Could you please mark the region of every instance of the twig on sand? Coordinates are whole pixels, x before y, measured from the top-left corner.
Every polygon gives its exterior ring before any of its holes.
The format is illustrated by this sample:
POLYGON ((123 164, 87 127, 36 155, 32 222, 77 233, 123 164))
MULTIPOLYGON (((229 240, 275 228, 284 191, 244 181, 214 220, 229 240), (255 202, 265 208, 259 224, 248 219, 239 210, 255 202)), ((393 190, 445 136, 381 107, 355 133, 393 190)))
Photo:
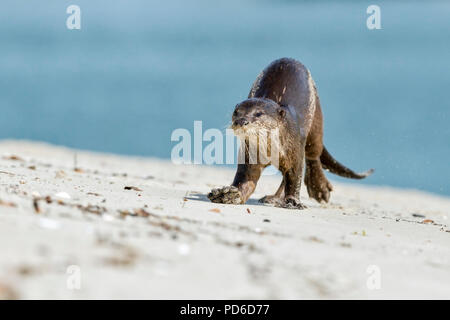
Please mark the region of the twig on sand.
POLYGON ((0 171, 0 174, 6 174, 11 176, 15 176, 15 174, 8 172, 4 171, 0 171))

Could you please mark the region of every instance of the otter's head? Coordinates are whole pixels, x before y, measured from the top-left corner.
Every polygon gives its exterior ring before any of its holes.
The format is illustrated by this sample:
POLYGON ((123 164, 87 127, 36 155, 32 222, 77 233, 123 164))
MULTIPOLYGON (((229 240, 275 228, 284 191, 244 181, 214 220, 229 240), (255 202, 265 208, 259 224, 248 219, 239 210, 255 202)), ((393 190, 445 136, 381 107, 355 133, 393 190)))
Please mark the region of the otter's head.
POLYGON ((231 128, 232 128, 237 136, 245 136, 258 134, 262 130, 269 131, 278 129, 285 116, 285 110, 272 100, 257 98, 250 98, 238 104, 233 112, 231 128))

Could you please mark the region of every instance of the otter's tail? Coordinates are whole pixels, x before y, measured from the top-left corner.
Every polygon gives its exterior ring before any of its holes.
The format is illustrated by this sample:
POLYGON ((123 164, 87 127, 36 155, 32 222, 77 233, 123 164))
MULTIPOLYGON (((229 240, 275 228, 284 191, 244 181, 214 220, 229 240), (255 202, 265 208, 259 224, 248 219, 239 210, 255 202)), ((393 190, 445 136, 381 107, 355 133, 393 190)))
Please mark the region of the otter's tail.
POLYGON ((375 169, 371 169, 365 172, 361 173, 356 173, 350 169, 341 164, 331 156, 331 155, 324 146, 321 154, 320 159, 322 166, 325 170, 329 170, 332 173, 346 178, 357 179, 361 179, 365 178, 373 173, 375 169))

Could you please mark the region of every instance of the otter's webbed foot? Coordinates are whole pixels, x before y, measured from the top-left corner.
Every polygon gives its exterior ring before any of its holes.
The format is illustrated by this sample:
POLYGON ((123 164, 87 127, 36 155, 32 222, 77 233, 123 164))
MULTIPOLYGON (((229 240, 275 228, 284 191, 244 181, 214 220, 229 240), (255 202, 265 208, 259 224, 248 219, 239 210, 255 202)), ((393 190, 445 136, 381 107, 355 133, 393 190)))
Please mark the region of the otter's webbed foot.
POLYGON ((214 189, 207 195, 211 202, 215 203, 232 204, 241 204, 242 202, 241 194, 237 187, 231 186, 225 186, 227 187, 218 188, 214 189))
POLYGON ((330 197, 330 193, 333 189, 331 184, 324 175, 323 170, 320 166, 308 165, 305 172, 305 177, 304 181, 307 188, 308 194, 310 198, 313 198, 320 203, 320 202, 325 201, 323 202, 328 202, 330 197))
POLYGON ((275 206, 281 207, 283 203, 283 199, 275 195, 268 195, 258 200, 261 203, 267 204, 275 206))
POLYGON ((282 203, 281 207, 283 208, 290 209, 306 209, 307 207, 307 206, 301 203, 300 200, 297 199, 293 197, 286 197, 282 203))

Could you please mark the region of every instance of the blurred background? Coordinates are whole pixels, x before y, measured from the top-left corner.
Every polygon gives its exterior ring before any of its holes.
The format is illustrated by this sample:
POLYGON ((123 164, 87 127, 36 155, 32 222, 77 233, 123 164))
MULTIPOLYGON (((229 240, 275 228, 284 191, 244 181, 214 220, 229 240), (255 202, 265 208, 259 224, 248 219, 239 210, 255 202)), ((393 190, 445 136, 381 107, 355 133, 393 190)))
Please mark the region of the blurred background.
POLYGON ((338 160, 356 170, 375 168, 377 173, 361 183, 399 186, 450 195, 449 159, 450 155, 450 1, 339 1, 293 1, 128 0, 117 1, 95 0, 43 0, 32 4, 24 0, 3 0, 0 5, 0 139, 26 139, 44 141, 76 148, 124 154, 168 158, 175 143, 170 141, 171 132, 177 128, 193 129, 193 120, 203 120, 203 128, 226 128, 235 104, 245 99, 257 74, 274 59, 287 56, 298 59, 309 68, 317 85, 325 117, 325 145, 338 160), (367 30, 367 8, 371 3, 381 6, 381 30, 367 30), (66 9, 71 3, 81 7, 81 30, 68 30, 66 9))

